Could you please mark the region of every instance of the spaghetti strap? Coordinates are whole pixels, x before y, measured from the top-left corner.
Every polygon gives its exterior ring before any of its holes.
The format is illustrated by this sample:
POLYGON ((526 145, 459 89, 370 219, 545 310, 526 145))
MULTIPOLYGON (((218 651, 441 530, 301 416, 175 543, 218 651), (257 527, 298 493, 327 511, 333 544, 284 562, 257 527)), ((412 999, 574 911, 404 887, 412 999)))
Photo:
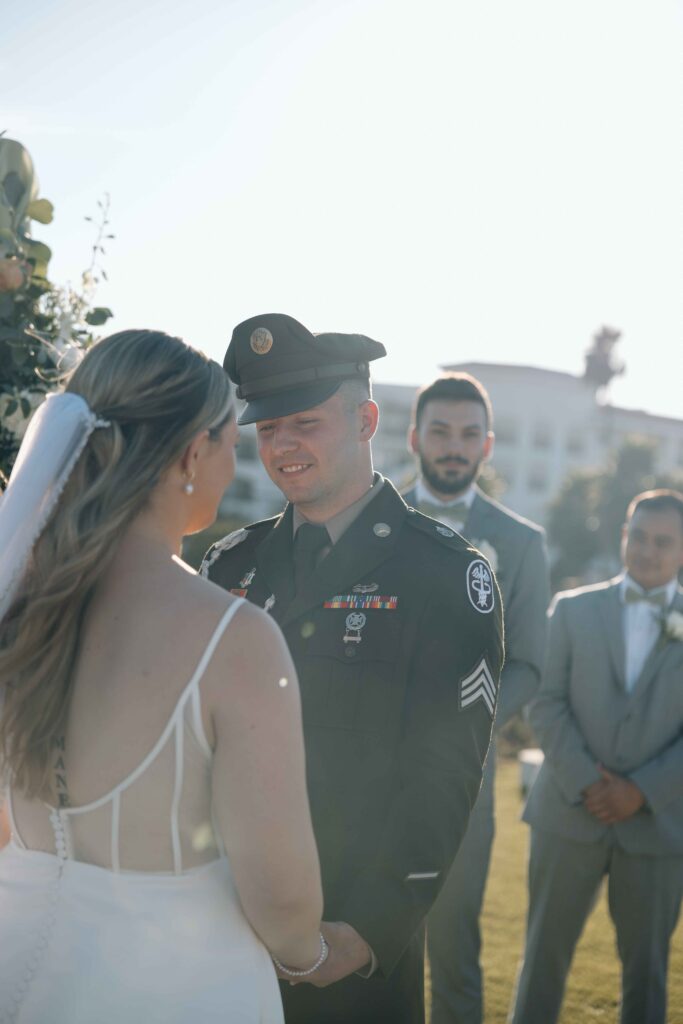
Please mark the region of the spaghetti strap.
MULTIPOLYGON (((269 955, 246 919, 213 808, 213 759, 200 740, 202 679, 219 643, 244 600, 235 599, 222 610, 205 646, 185 651, 183 674, 174 673, 162 695, 172 699, 187 670, 186 655, 191 654, 188 679, 166 721, 154 718, 164 733, 141 764, 105 797, 91 805, 93 815, 84 814, 87 807, 47 808, 55 853, 48 852, 48 821, 37 822, 37 813, 27 819, 37 838, 27 850, 14 841, 0 854, 0 1024, 50 1020, 54 1024, 117 1024, 130 1019, 180 1024, 196 1019, 208 1024, 239 1020, 245 1024, 285 1024, 277 981, 269 955), (72 971, 75 962, 87 963, 91 982, 84 996, 82 981, 72 971)), ((221 658, 213 672, 219 684, 229 667, 221 658)), ((142 690, 137 707, 144 716, 145 694, 142 690)), ((45 816, 46 807, 34 800, 35 810, 45 816)))
POLYGON ((236 612, 241 605, 245 603, 245 598, 235 598, 234 602, 228 608, 219 622, 202 656, 193 676, 180 699, 179 705, 187 691, 197 687, 202 678, 205 671, 225 630, 230 623, 236 612))
POLYGON ((158 755, 175 729, 178 718, 183 713, 187 699, 198 691, 199 684, 219 642, 238 609, 246 600, 242 598, 236 598, 221 617, 210 639, 190 680, 181 693, 162 733, 153 747, 146 756, 127 777, 101 797, 85 805, 63 808, 61 812, 68 815, 76 815, 91 811, 103 806, 112 800, 116 794, 120 794, 141 776, 158 755))

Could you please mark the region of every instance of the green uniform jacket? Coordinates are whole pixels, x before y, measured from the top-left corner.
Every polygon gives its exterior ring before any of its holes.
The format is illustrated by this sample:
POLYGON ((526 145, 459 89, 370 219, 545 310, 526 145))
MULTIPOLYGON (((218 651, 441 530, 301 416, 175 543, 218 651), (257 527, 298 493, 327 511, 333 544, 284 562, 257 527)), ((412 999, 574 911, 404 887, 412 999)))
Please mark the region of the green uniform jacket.
POLYGON ((497 585, 487 563, 461 536, 408 507, 388 480, 314 571, 301 593, 294 595, 292 556, 292 506, 280 516, 239 530, 215 545, 207 554, 201 571, 211 580, 269 610, 284 632, 298 672, 302 701, 310 803, 322 868, 326 919, 347 921, 369 942, 379 962, 378 977, 387 977, 397 964, 438 893, 465 832, 478 791, 489 744, 503 654, 502 610, 497 585))

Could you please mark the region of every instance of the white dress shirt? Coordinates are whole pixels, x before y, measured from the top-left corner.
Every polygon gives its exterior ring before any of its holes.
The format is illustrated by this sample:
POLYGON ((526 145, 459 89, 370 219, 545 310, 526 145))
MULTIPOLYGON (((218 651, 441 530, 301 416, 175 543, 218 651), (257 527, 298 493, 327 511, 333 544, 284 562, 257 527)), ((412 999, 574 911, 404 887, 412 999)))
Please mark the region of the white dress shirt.
POLYGON ((474 487, 470 486, 466 492, 457 496, 444 500, 435 496, 427 487, 421 477, 417 482, 415 487, 416 497, 416 504, 419 509, 424 503, 439 509, 439 520, 457 531, 461 532, 464 521, 461 516, 449 515, 449 509, 456 505, 465 505, 469 513, 476 494, 474 487))
MULTIPOLYGON (((645 595, 646 591, 627 574, 621 580, 620 591, 623 607, 623 622, 625 653, 625 679, 627 691, 632 691, 661 632, 661 610, 656 606, 646 601, 626 603, 624 599, 626 589, 633 589, 645 595)), ((648 593, 665 593, 667 607, 674 600, 678 581, 674 578, 666 586, 658 588, 648 593)))

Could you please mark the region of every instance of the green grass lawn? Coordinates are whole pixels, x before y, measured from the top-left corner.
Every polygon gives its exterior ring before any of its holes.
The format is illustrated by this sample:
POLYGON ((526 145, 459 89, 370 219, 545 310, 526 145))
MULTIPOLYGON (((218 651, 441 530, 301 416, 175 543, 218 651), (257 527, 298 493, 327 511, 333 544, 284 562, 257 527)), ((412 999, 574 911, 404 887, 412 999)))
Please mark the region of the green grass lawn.
MULTIPOLYGON (((509 1008, 512 990, 523 945, 526 906, 526 868, 528 849, 528 827, 519 820, 522 804, 519 792, 519 770, 515 760, 501 760, 498 766, 496 836, 483 915, 483 964, 485 983, 485 1024, 504 1024, 509 1008)), ((616 1024, 618 1018, 619 978, 620 972, 613 929, 603 892, 588 922, 576 951, 560 1020, 561 1024, 584 1024, 595 1021, 605 1024, 616 1024)), ((683 1024, 683 921, 680 921, 674 938, 669 969, 669 998, 668 1021, 672 1024, 683 1024)))

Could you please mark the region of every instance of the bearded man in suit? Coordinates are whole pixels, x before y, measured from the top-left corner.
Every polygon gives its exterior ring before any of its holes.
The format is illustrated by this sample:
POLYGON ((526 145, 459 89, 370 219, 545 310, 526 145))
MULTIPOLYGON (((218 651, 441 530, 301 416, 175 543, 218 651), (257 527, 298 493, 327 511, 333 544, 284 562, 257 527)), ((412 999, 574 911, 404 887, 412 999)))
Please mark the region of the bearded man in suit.
POLYGON ((614 580, 557 595, 552 611, 548 661, 539 696, 531 710, 531 722, 545 752, 545 761, 531 792, 523 817, 532 827, 529 869, 529 909, 525 955, 512 1020, 516 1024, 552 1024, 558 1017, 573 951, 605 875, 622 967, 621 1024, 664 1024, 666 1017, 666 981, 670 940, 680 911, 683 882, 683 591, 677 581, 683 565, 683 493, 661 490, 639 494, 629 507, 622 543, 623 575, 614 580))
MULTIPOLYGON (((497 731, 529 702, 540 684, 546 637, 546 612, 550 597, 548 568, 542 529, 486 496, 475 484, 483 462, 491 456, 494 441, 492 408, 488 394, 480 382, 466 373, 444 375, 418 393, 409 438, 410 449, 419 457, 421 474, 416 486, 403 496, 408 504, 457 530, 487 557, 496 574, 503 598, 505 625, 505 658, 495 724, 497 731)), ((481 943, 479 923, 494 833, 494 787, 495 751, 491 746, 481 789, 464 839, 444 887, 428 917, 428 946, 432 984, 432 1024, 481 1024, 483 1017, 482 974, 479 960, 481 943)))

